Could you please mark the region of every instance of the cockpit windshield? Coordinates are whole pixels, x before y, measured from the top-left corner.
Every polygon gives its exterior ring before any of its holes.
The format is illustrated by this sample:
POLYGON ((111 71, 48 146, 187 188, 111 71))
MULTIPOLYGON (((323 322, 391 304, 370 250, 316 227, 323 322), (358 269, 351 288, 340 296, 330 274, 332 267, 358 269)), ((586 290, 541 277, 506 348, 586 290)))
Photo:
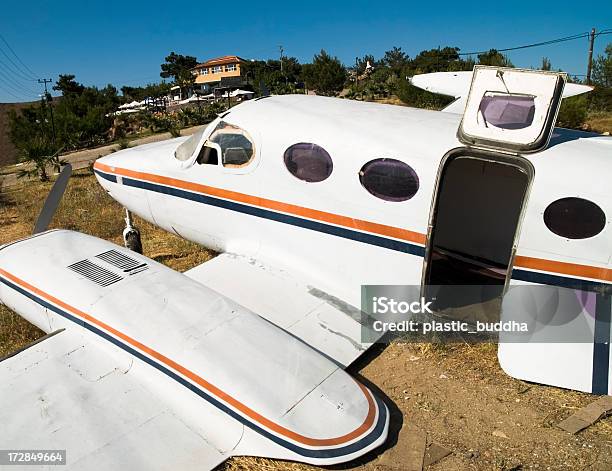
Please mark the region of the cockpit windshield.
POLYGON ((180 161, 186 161, 193 155, 205 132, 207 128, 205 127, 192 135, 185 141, 179 145, 175 152, 175 158, 180 161))
POLYGON ((221 121, 210 135, 210 142, 219 145, 221 152, 222 163, 224 167, 231 168, 239 168, 247 166, 254 156, 254 148, 252 139, 248 133, 237 126, 221 121))
MULTIPOLYGON (((206 164, 212 164, 216 165, 220 162, 225 168, 241 168, 247 166, 252 160, 254 156, 254 147, 252 139, 248 133, 237 126, 222 121, 218 121, 207 140, 203 143, 196 161, 199 165, 206 164)), ((175 152, 175 158, 180 161, 187 161, 191 158, 202 141, 205 134, 210 126, 198 131, 178 146, 175 152)))

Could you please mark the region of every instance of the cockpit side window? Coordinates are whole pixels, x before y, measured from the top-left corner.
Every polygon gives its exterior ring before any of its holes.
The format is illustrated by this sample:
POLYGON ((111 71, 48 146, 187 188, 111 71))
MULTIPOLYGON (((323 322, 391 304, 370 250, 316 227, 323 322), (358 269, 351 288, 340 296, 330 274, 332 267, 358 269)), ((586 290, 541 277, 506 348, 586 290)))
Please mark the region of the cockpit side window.
POLYGON ((210 142, 218 144, 221 150, 221 161, 224 167, 229 168, 242 168, 248 165, 254 157, 254 147, 252 139, 246 131, 236 126, 221 121, 211 135, 210 142))
POLYGON ((201 165, 205 164, 212 165, 218 165, 218 155, 217 150, 213 147, 209 146, 205 143, 202 147, 200 151, 196 160, 197 164, 201 165))
POLYGON ((203 136, 206 129, 205 127, 192 135, 186 140, 178 146, 175 152, 175 158, 180 161, 185 161, 189 160, 195 151, 203 136))

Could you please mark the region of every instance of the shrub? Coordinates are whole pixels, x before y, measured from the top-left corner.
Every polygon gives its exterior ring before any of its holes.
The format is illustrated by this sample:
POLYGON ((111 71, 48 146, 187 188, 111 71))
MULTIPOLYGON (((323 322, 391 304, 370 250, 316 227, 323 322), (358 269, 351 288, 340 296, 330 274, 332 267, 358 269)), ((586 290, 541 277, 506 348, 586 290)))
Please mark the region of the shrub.
POLYGON ((178 126, 171 126, 169 129, 169 131, 172 137, 176 138, 181 136, 181 128, 178 126))
POLYGON ((589 102, 589 110, 597 112, 612 112, 612 88, 607 88, 598 86, 591 92, 587 94, 587 98, 589 102))
POLYGON ((61 170, 61 166, 67 163, 58 156, 61 150, 46 137, 38 135, 26 141, 22 142, 18 148, 19 152, 18 157, 20 162, 31 164, 34 169, 24 169, 19 172, 18 177, 37 176, 42 181, 48 181, 49 179, 47 171, 47 167, 50 165, 57 171, 61 170))
POLYGON ((562 101, 557 120, 557 126, 566 128, 579 129, 583 126, 587 116, 588 106, 588 101, 586 95, 581 95, 567 98, 562 101))
POLYGON ((443 108, 452 102, 453 98, 446 96, 432 93, 421 89, 413 85, 406 80, 400 80, 397 87, 397 95, 403 102, 410 106, 420 108, 434 109, 438 110, 443 108))

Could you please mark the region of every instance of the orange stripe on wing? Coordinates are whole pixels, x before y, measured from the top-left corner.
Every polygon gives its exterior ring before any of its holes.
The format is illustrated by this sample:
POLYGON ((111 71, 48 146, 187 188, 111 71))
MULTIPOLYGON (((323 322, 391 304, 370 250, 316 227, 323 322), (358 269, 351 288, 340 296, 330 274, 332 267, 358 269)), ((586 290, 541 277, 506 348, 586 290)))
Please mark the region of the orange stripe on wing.
POLYGON ((288 429, 266 418, 193 372, 160 353, 148 347, 127 335, 115 329, 109 325, 71 306, 0 268, 0 273, 12 281, 62 308, 103 329, 149 355, 167 366, 173 369, 232 406, 256 422, 281 435, 303 444, 311 446, 333 446, 343 444, 359 437, 369 430, 373 424, 376 416, 376 407, 371 394, 358 380, 356 383, 366 397, 368 404, 368 413, 363 423, 353 431, 340 437, 324 439, 318 439, 304 436, 288 429))
POLYGON ((93 168, 118 175, 145 180, 151 182, 167 185, 190 191, 218 197, 295 215, 354 229, 373 233, 424 245, 426 238, 424 234, 400 228, 344 216, 291 204, 245 194, 233 191, 208 186, 158 175, 109 166, 96 161, 93 168))

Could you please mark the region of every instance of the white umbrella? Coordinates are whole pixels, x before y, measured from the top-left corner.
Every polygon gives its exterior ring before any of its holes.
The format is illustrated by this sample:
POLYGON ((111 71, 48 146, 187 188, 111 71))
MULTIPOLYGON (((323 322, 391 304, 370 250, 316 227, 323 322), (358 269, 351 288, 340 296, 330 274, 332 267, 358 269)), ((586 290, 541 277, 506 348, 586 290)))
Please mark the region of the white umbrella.
POLYGON ((255 92, 238 89, 231 92, 231 96, 236 97, 234 96, 247 95, 253 95, 254 93, 255 92))

